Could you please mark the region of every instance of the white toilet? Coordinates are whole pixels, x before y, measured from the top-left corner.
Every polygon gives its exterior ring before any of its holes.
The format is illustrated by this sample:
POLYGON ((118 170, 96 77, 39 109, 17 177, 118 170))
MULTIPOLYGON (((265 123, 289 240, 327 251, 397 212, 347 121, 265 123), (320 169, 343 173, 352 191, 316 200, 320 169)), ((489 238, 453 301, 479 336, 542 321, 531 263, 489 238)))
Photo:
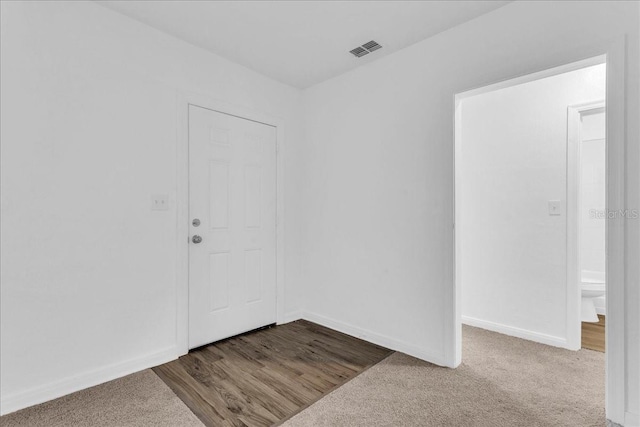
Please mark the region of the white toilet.
POLYGON ((594 302, 598 298, 605 296, 605 286, 604 273, 594 274, 587 274, 583 271, 582 277, 581 290, 582 303, 581 306, 581 318, 582 322, 599 322, 599 320, 594 302))

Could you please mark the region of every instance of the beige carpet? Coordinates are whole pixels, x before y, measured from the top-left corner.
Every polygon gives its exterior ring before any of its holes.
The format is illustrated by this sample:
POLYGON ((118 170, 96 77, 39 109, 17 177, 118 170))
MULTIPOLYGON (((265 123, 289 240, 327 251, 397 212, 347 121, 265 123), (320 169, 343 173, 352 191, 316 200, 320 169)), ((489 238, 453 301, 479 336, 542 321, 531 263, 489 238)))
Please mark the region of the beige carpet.
POLYGON ((470 327, 463 327, 463 364, 456 370, 437 367, 400 353, 395 353, 284 423, 286 427, 327 426, 450 426, 499 427, 568 426, 584 427, 605 425, 604 402, 604 354, 588 350, 573 352, 555 348, 470 327))
POLYGON ((0 417, 0 427, 25 426, 34 427, 91 426, 147 426, 168 427, 187 426, 202 427, 203 425, 181 400, 149 369, 131 375, 17 412, 0 417))

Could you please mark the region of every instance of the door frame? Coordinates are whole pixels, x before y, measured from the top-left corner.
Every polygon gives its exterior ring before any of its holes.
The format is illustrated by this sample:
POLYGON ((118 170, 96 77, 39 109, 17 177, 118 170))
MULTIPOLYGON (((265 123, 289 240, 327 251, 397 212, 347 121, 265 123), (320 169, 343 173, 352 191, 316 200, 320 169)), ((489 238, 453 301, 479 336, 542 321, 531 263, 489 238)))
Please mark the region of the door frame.
POLYGON ((566 331, 567 348, 578 351, 581 347, 581 308, 580 265, 579 261, 580 253, 580 226, 581 222, 579 212, 581 178, 580 180, 581 138, 580 120, 583 114, 595 110, 602 110, 606 113, 606 106, 604 100, 590 102, 573 105, 567 107, 567 205, 566 219, 567 229, 567 305, 566 320, 567 324, 566 331))
POLYGON ((189 241, 190 234, 189 221, 189 117, 188 110, 191 105, 271 126, 276 128, 276 324, 285 323, 284 306, 284 252, 284 163, 283 152, 285 137, 284 120, 261 112, 242 107, 194 93, 181 91, 177 95, 177 128, 176 171, 177 182, 176 191, 177 246, 176 283, 176 342, 179 355, 187 354, 189 350, 189 241))
MULTIPOLYGON (((615 212, 626 209, 626 171, 625 154, 627 138, 626 106, 627 100, 626 65, 626 36, 619 36, 578 50, 550 53, 544 63, 548 65, 539 69, 522 70, 523 74, 502 80, 485 82, 474 87, 461 88, 452 92, 453 119, 452 128, 454 143, 452 147, 454 191, 453 204, 453 247, 452 260, 453 286, 449 287, 444 299, 450 308, 450 318, 445 323, 445 353, 451 361, 451 367, 458 367, 462 359, 461 283, 459 259, 461 236, 455 225, 459 217, 461 196, 456 189, 459 173, 456 167, 456 155, 459 151, 460 137, 459 121, 461 117, 460 100, 466 96, 511 85, 518 80, 522 82, 535 78, 569 71, 575 64, 598 60, 606 63, 607 74, 606 79, 606 109, 607 170, 606 183, 607 193, 606 210, 615 212)), ((626 220, 622 215, 606 218, 606 309, 607 313, 606 332, 606 373, 605 388, 606 392, 605 407, 607 419, 620 423, 624 422, 626 405, 626 321, 625 299, 626 279, 625 263, 626 259, 626 220)))

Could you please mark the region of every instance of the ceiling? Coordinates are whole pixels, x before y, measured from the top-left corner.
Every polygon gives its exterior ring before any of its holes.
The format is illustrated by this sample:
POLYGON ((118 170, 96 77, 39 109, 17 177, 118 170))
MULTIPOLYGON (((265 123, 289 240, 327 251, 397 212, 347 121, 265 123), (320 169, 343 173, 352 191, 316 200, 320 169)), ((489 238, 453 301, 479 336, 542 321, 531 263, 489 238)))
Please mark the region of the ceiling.
POLYGON ((121 13, 281 82, 299 88, 305 88, 338 75, 498 8, 509 1, 177 1, 96 1, 101 5, 121 13), (350 54, 350 50, 371 40, 379 43, 384 47, 358 59, 350 54))

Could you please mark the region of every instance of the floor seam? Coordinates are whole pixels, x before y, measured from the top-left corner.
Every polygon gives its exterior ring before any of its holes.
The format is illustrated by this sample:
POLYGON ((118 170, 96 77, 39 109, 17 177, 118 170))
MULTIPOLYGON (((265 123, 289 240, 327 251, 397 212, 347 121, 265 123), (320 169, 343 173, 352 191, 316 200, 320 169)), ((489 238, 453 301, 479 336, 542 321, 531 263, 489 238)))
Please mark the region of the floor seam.
POLYGON ((344 386, 367 371, 371 368, 381 363, 387 359, 391 356, 397 352, 391 351, 389 354, 379 361, 370 365, 366 366, 363 370, 343 383, 338 384, 319 397, 315 400, 311 402, 300 408, 290 415, 274 424, 271 425, 271 427, 276 427, 280 426, 289 420, 332 393, 338 389, 344 386))

